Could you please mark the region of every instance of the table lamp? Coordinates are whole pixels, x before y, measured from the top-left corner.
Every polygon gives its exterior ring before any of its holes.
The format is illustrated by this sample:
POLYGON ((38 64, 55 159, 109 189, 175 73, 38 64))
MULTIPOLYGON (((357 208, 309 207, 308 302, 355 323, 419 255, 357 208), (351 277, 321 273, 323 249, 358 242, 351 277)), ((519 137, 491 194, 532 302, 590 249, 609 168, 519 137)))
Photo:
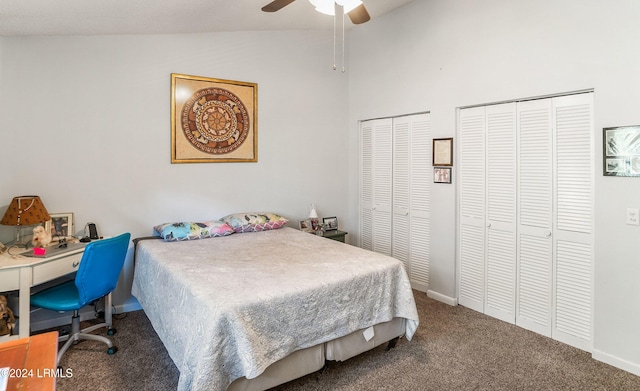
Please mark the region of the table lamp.
POLYGON ((319 228, 319 217, 315 208, 315 204, 311 204, 309 218, 311 221, 313 231, 318 232, 319 228))
POLYGON ((20 246, 21 244, 20 235, 22 226, 36 225, 47 221, 51 219, 50 215, 41 201, 40 197, 32 195, 27 196, 22 196, 14 197, 0 222, 1 225, 16 226, 16 236, 15 245, 20 246))

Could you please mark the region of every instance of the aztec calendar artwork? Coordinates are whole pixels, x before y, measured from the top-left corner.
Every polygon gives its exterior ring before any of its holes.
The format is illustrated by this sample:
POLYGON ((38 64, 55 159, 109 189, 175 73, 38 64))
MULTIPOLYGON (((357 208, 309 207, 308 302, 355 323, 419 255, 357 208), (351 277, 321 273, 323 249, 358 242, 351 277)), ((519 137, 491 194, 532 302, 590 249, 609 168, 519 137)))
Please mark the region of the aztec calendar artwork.
POLYGON ((198 91, 187 101, 182 110, 182 128, 186 137, 194 147, 204 152, 214 154, 226 154, 238 148, 246 139, 248 132, 249 120, 246 108, 239 98, 231 92, 223 89, 210 88, 198 91))
POLYGON ((255 116, 257 92, 257 84, 172 74, 172 163, 215 162, 257 162, 257 154, 255 116))

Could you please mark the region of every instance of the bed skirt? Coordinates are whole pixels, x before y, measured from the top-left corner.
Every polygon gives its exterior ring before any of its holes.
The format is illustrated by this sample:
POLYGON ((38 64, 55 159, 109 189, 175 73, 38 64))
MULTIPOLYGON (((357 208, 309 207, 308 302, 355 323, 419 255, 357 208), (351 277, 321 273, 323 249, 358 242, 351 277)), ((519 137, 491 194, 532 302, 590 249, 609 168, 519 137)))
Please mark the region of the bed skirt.
POLYGON ((405 327, 405 318, 395 318, 390 321, 372 326, 373 333, 371 338, 364 338, 369 336, 372 330, 360 330, 328 342, 297 351, 271 365, 260 375, 252 380, 245 377, 237 379, 229 386, 228 391, 259 391, 268 389, 317 371, 323 368, 326 360, 333 361, 344 361, 383 344, 393 339, 404 335, 405 327))

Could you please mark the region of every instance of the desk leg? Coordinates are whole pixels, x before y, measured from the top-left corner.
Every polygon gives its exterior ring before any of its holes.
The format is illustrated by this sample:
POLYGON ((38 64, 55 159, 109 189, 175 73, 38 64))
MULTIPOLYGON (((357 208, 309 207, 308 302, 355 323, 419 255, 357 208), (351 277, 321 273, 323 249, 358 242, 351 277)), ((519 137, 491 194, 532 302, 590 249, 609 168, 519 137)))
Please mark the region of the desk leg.
POLYGON ((24 338, 29 337, 30 333, 30 292, 32 272, 31 267, 22 267, 20 270, 19 295, 19 337, 24 338))

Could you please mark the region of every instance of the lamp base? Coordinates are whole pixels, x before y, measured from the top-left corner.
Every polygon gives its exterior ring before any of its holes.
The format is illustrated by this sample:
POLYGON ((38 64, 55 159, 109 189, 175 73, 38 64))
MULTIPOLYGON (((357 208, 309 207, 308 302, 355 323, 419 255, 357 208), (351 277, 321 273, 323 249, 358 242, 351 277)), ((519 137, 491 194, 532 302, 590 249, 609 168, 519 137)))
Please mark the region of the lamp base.
POLYGON ((12 245, 13 247, 22 248, 28 249, 30 244, 31 244, 30 241, 29 241, 22 243, 21 232, 21 228, 22 230, 23 226, 16 226, 16 238, 13 244, 12 245))

